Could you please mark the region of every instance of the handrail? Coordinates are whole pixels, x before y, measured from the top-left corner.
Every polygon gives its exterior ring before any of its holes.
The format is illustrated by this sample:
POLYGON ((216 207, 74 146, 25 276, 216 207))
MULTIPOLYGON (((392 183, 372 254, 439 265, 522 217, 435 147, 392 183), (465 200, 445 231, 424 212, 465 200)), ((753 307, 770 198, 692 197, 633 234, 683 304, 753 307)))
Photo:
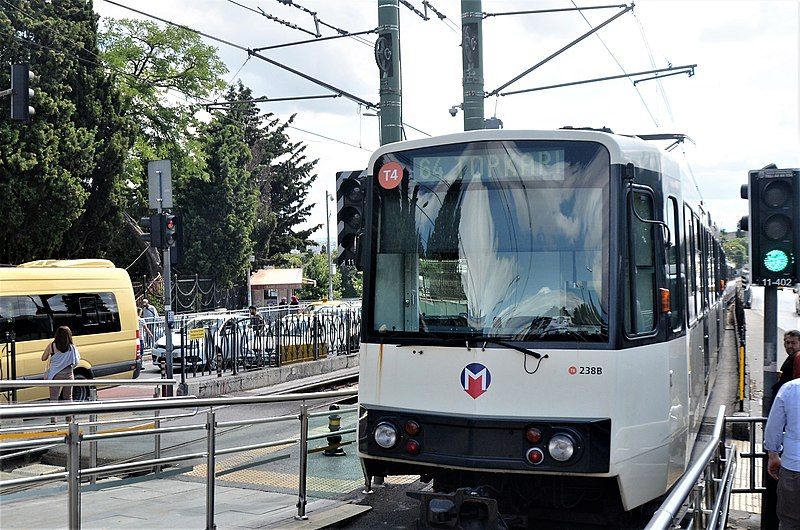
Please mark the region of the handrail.
POLYGON ((148 400, 121 403, 117 402, 91 402, 52 404, 46 403, 29 406, 20 406, 16 405, 0 407, 0 420, 23 418, 47 417, 65 415, 92 414, 100 414, 114 412, 129 412, 172 409, 191 407, 215 407, 227 405, 247 405, 346 397, 356 396, 359 390, 338 390, 325 392, 309 393, 285 394, 278 396, 256 396, 213 398, 169 398, 155 402, 148 400))
POLYGON ((96 386, 111 385, 120 386, 125 385, 153 386, 174 385, 179 382, 174 379, 96 379, 52 380, 38 380, 17 379, 15 380, 0 380, 0 390, 16 388, 47 387, 55 386, 70 387, 96 386))
POLYGON ((725 415, 725 406, 721 405, 714 426, 712 437, 700 455, 674 487, 672 491, 659 508, 646 526, 644 530, 665 530, 671 527, 673 520, 678 514, 686 499, 691 493, 706 467, 716 451, 722 437, 725 415))

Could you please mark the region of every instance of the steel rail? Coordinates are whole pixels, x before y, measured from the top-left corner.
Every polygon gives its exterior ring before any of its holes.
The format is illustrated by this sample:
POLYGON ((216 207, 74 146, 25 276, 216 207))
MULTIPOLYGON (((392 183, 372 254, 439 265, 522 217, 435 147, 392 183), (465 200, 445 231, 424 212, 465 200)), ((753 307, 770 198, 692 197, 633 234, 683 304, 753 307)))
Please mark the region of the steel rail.
POLYGON ((129 412, 185 408, 189 406, 194 407, 204 407, 261 404, 357 396, 358 390, 341 390, 328 392, 310 393, 286 394, 278 396, 257 396, 214 398, 167 398, 156 403, 146 401, 132 402, 87 402, 76 404, 67 404, 57 405, 47 404, 28 406, 10 406, 0 407, 0 420, 24 418, 47 417, 56 415, 99 414, 113 412, 129 412))
POLYGON ((63 380, 33 379, 29 380, 25 379, 18 379, 14 380, 0 380, 0 390, 14 388, 48 387, 53 386, 72 387, 113 385, 114 386, 151 386, 174 385, 179 382, 174 379, 86 379, 63 380))
POLYGON ((19 449, 43 446, 45 445, 58 444, 64 443, 65 436, 60 436, 56 437, 51 437, 32 440, 23 440, 12 442, 8 442, 0 443, 0 451, 4 451, 12 449, 19 449))
POLYGON ((284 445, 292 445, 300 442, 300 438, 289 438, 285 439, 262 443, 223 449, 215 451, 215 455, 224 455, 264 448, 274 447, 284 445))
POLYGON ((68 477, 68 472, 61 472, 17 479, 13 479, 0 482, 0 489, 6 489, 15 486, 31 484, 43 482, 50 482, 64 479, 68 477))
POLYGON ((354 428, 342 429, 335 431, 331 431, 326 433, 322 433, 308 436, 306 440, 314 440, 319 439, 326 438, 330 436, 335 435, 347 434, 356 432, 356 427, 352 427, 354 428))
POLYGON ((707 528, 712 529, 718 528, 721 521, 723 529, 727 518, 731 488, 738 462, 738 452, 736 447, 732 446, 727 452, 727 459, 724 471, 720 480, 721 486, 715 498, 714 506, 713 506, 707 528))
POLYGON ((335 414, 349 414, 358 412, 358 406, 354 406, 352 407, 342 408, 340 409, 314 413, 309 414, 309 418, 328 416, 335 414))
POLYGON ((298 420, 299 416, 295 414, 293 415, 288 415, 271 417, 252 419, 254 420, 234 420, 221 422, 217 422, 217 427, 230 427, 247 426, 259 424, 265 424, 282 422, 283 421, 298 420))
POLYGON ((655 513, 644 530, 665 530, 671 527, 674 519, 681 509, 685 501, 692 492, 698 480, 716 451, 721 439, 725 418, 725 405, 719 407, 719 411, 714 426, 712 437, 698 458, 673 488, 671 492, 655 513))
POLYGON ((159 434, 172 433, 200 430, 205 430, 205 424, 194 424, 192 425, 168 427, 128 431, 92 434, 82 435, 82 441, 103 440, 132 437, 134 436, 155 435, 159 434))
POLYGON ((206 457, 208 452, 192 453, 170 457, 166 457, 160 458, 121 464, 117 464, 83 469, 79 473, 81 477, 92 475, 104 474, 109 472, 113 472, 141 468, 149 468, 155 465, 196 459, 206 457))

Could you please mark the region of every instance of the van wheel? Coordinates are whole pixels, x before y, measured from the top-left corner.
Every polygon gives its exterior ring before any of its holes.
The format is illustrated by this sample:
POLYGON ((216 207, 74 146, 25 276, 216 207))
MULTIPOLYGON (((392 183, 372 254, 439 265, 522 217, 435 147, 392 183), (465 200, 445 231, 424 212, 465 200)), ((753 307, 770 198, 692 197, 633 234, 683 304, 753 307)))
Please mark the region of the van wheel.
MULTIPOLYGON (((91 395, 89 386, 82 386, 78 387, 73 387, 73 401, 89 401, 91 395)), ((86 380, 88 379, 84 373, 79 372, 74 374, 74 380, 86 380)))

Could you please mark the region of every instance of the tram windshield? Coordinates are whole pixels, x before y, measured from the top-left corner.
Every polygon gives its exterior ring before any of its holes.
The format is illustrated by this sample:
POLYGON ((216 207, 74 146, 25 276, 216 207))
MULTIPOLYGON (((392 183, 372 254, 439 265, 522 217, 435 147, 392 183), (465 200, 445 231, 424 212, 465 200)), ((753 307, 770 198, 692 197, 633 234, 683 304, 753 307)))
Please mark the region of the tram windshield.
POLYGON ((531 140, 479 142, 433 147, 384 155, 374 166, 373 272, 370 290, 373 333, 381 336, 454 338, 485 337, 513 341, 608 341, 609 199, 610 165, 608 152, 602 145, 592 142, 531 140))

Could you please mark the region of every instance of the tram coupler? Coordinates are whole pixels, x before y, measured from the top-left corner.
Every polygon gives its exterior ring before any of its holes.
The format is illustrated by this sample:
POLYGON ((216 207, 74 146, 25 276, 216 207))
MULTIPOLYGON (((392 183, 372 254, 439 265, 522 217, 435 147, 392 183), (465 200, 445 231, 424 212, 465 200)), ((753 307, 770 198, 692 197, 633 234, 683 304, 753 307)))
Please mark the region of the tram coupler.
POLYGON ((420 515, 416 525, 418 529, 444 528, 463 529, 483 528, 488 529, 506 529, 507 527, 500 515, 496 498, 487 496, 483 488, 460 488, 452 493, 441 493, 425 491, 406 492, 407 496, 420 500, 420 515))

